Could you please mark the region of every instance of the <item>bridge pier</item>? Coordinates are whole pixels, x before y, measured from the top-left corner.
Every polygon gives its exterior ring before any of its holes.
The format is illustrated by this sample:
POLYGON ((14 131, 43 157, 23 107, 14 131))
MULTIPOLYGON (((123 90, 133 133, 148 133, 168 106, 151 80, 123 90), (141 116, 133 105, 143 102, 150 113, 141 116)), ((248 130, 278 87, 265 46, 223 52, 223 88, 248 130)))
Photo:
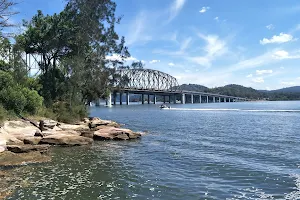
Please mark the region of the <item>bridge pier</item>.
POLYGON ((112 96, 111 92, 109 92, 108 97, 106 99, 106 105, 107 107, 111 107, 112 105, 112 96))
POLYGON ((181 104, 185 104, 186 103, 185 94, 183 92, 181 99, 181 104))
POLYGON ((213 99, 213 103, 216 103, 216 97, 214 95, 213 99))
POLYGON ((116 92, 113 92, 113 105, 116 105, 116 92))
POLYGON ((191 104, 194 104, 194 96, 195 95, 191 94, 191 104))
POLYGON ((171 95, 167 96, 169 97, 169 104, 171 104, 171 95))
POLYGON ((201 105, 202 101, 202 95, 199 95, 199 102, 201 105))
MULTIPOLYGON (((142 94, 141 97, 142 104, 144 104, 144 94, 142 94)), ((149 99, 148 100, 149 102, 149 99)))
POLYGON ((163 98, 163 102, 165 105, 166 101, 166 96, 164 94, 163 98))
POLYGON ((126 104, 129 105, 130 103, 130 97, 129 92, 126 92, 126 104))
POLYGON ((207 94, 207 98, 206 103, 209 103, 209 96, 207 94))
POLYGON ((220 103, 221 102, 221 98, 220 96, 218 102, 220 103))
POLYGON ((122 99, 123 95, 122 91, 121 93, 120 91, 120 105, 124 104, 123 103, 122 99))
POLYGON ((153 96, 153 103, 156 104, 157 99, 155 93, 153 96))

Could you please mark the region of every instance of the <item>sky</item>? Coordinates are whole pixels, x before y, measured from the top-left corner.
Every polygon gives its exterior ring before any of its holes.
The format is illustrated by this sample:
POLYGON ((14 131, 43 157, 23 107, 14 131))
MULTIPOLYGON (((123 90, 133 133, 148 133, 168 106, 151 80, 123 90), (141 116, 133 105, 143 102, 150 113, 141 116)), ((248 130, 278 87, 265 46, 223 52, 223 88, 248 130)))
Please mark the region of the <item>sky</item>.
MULTIPOLYGON (((294 0, 285 1, 279 0, 254 1, 250 0, 230 0, 224 1, 214 0, 116 0, 117 6, 116 16, 122 16, 121 24, 116 27, 117 32, 120 36, 124 36, 131 55, 127 62, 138 60, 144 63, 144 68, 156 69, 167 73, 177 78, 179 84, 200 84, 209 87, 216 87, 231 84, 238 84, 257 89, 268 90, 300 85, 300 0, 294 0)), ((65 4, 64 0, 23 0, 14 8, 21 13, 11 19, 20 24, 22 19, 30 20, 38 9, 49 15, 61 11, 65 4)))

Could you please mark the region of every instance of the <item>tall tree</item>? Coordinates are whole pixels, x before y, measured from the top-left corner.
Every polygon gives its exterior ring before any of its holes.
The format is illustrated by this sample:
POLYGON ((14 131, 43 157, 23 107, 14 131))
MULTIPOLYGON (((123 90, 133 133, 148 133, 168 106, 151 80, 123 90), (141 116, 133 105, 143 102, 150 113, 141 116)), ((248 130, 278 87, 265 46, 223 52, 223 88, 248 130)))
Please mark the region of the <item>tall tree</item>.
POLYGON ((41 81, 43 86, 42 93, 46 100, 52 101, 63 100, 67 98, 70 102, 76 98, 80 98, 82 102, 87 103, 100 97, 104 97, 109 87, 113 86, 114 74, 116 68, 123 65, 123 61, 113 61, 106 59, 108 55, 116 54, 123 58, 130 56, 127 47, 125 47, 125 40, 123 36, 121 39, 115 31, 115 25, 120 22, 120 18, 115 17, 116 4, 110 0, 69 0, 65 8, 61 13, 52 15, 45 15, 40 11, 33 17, 31 21, 24 24, 28 29, 20 38, 20 42, 27 53, 42 55, 42 60, 39 64, 41 71, 41 81))
MULTIPOLYGON (((16 3, 16 2, 9 0, 0 0, 0 30, 2 33, 3 28, 10 27, 14 25, 9 21, 10 17, 18 13, 19 12, 12 11, 12 7, 17 4, 16 3)), ((1 37, 2 35, 2 34, 0 35, 1 37)))

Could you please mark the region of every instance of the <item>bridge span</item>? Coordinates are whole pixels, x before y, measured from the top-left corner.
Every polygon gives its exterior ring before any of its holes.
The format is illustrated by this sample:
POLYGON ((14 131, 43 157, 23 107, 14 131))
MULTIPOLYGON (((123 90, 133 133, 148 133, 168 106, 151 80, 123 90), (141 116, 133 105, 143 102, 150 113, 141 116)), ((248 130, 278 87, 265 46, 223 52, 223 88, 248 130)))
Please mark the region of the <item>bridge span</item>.
POLYGON ((116 72, 120 76, 119 82, 117 82, 110 92, 106 100, 106 105, 110 106, 118 104, 122 105, 123 103, 130 104, 130 94, 140 95, 139 101, 143 104, 148 103, 148 104, 152 103, 156 105, 158 98, 165 103, 179 103, 183 104, 188 103, 208 103, 231 102, 235 102, 246 101, 246 98, 209 93, 204 92, 190 91, 182 90, 180 87, 176 78, 166 73, 157 70, 147 69, 120 69, 116 72), (126 95, 125 102, 124 100, 125 94, 126 95))

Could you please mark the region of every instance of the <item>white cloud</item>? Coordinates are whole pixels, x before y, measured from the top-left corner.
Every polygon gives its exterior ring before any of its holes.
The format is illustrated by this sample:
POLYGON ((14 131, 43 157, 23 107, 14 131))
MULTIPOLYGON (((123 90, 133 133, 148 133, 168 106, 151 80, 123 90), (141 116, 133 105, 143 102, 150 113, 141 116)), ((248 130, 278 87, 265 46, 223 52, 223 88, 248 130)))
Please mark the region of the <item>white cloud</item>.
POLYGON ((273 70, 256 70, 256 74, 258 75, 269 74, 273 73, 273 70))
POLYGON ((210 67, 211 66, 211 62, 216 59, 216 58, 225 54, 228 52, 228 48, 226 43, 224 40, 218 39, 220 38, 216 35, 204 35, 200 33, 197 35, 207 43, 203 49, 206 53, 204 56, 188 57, 185 58, 187 59, 198 64, 206 67, 210 67))
POLYGON ((207 44, 204 48, 204 49, 210 57, 211 56, 215 56, 220 55, 226 53, 228 49, 227 50, 226 42, 220 39, 219 38, 217 35, 208 35, 206 36, 200 33, 198 33, 198 36, 207 42, 207 44))
POLYGON ((300 57, 300 56, 299 52, 294 53, 296 54, 290 55, 290 53, 284 50, 279 50, 275 52, 274 53, 272 56, 274 58, 279 60, 288 59, 299 59, 300 57))
POLYGON ((202 7, 202 9, 198 12, 203 13, 207 12, 206 11, 210 9, 210 7, 202 7))
POLYGON ((249 78, 252 78, 253 76, 254 75, 250 74, 245 77, 249 78))
POLYGON ((174 0, 174 1, 170 8, 170 16, 167 22, 171 22, 179 13, 182 9, 186 1, 187 0, 174 0))
POLYGON ((121 61, 119 62, 124 61, 136 61, 138 60, 134 57, 131 57, 123 58, 118 54, 113 54, 109 56, 106 56, 107 61, 108 60, 115 61, 121 61))
POLYGON ((267 29, 272 30, 276 27, 272 24, 270 24, 266 26, 267 29))
POLYGON ((264 83, 264 79, 261 77, 256 77, 258 78, 253 78, 252 81, 256 83, 264 83))
POLYGON ((175 64, 171 62, 172 63, 168 63, 169 66, 175 66, 175 64))
POLYGON ((281 84, 283 85, 292 86, 297 84, 294 82, 282 81, 281 84))
POLYGON ((279 44, 288 42, 297 40, 297 38, 295 38, 291 35, 289 34, 281 33, 277 36, 278 35, 274 35, 271 39, 263 38, 263 40, 260 40, 260 44, 264 45, 267 44, 275 43, 279 44))
POLYGON ((227 67, 227 71, 231 71, 232 72, 247 69, 251 68, 262 67, 262 66, 274 63, 279 62, 285 59, 300 59, 300 52, 293 52, 291 56, 287 51, 275 49, 276 50, 269 51, 263 54, 249 59, 243 60, 235 64, 228 68, 227 67))
POLYGON ((158 63, 161 61, 159 60, 153 60, 148 62, 151 64, 158 63))
POLYGON ((214 18, 214 20, 219 21, 219 17, 218 16, 214 18))

